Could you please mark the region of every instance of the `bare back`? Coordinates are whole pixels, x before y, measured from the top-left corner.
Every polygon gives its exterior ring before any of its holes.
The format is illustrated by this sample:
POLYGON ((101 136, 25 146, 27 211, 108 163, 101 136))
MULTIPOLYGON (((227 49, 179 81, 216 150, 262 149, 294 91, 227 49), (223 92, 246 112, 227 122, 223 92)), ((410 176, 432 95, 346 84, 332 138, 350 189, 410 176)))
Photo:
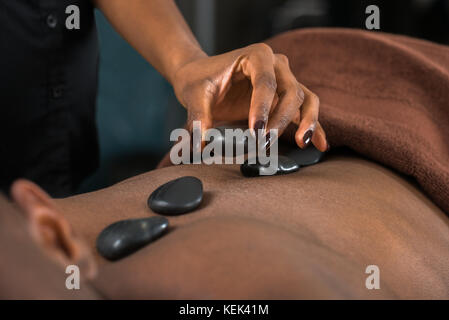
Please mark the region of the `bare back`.
MULTIPOLYGON (((199 279, 215 266, 213 262, 235 258, 234 265, 227 265, 228 269, 234 271, 249 265, 273 265, 273 281, 280 277, 308 279, 307 272, 314 269, 322 274, 328 287, 334 287, 335 297, 366 297, 365 268, 369 265, 379 265, 385 297, 414 298, 449 298, 449 218, 414 185, 395 173, 377 164, 352 156, 340 155, 314 166, 304 168, 291 175, 254 178, 243 178, 237 165, 208 166, 202 165, 179 166, 156 170, 130 179, 109 188, 97 192, 64 199, 58 202, 77 232, 86 237, 93 250, 97 234, 109 224, 119 220, 155 215, 145 206, 148 195, 161 184, 181 176, 193 175, 204 181, 205 199, 199 210, 184 216, 170 218, 172 230, 168 235, 124 260, 114 263, 98 258, 109 276, 132 265, 136 273, 152 270, 151 274, 146 276, 167 297, 177 296, 164 286, 170 278, 188 279, 195 271, 199 279), (234 252, 216 249, 225 243, 242 236, 246 231, 254 237, 250 247, 234 246, 234 252), (282 250, 266 250, 274 255, 271 262, 256 257, 242 262, 248 252, 263 252, 268 245, 264 239, 271 239, 271 244, 282 246, 282 250), (162 266, 176 265, 178 256, 184 256, 182 268, 174 270, 162 266), (233 224, 247 227, 225 227, 228 233, 220 233, 224 226, 233 224), (202 244, 210 249, 200 254, 196 251, 202 244), (208 263, 198 257, 214 253, 208 263), (310 261, 308 266, 293 268, 299 262, 310 261), (149 259, 142 270, 138 263, 143 260, 149 259), (279 242, 281 238, 291 240, 279 242)), ((192 281, 190 293, 207 290, 207 283, 201 290, 192 281)), ((303 297, 292 288, 292 297, 303 297)), ((99 283, 107 287, 108 281, 100 279, 99 283)), ((119 281, 117 285, 125 286, 130 285, 119 281)), ((289 297, 287 289, 281 297, 289 297)), ((157 296, 157 291, 151 291, 151 295, 157 296)), ((191 297, 193 293, 178 296, 191 297)), ((233 298, 224 294, 218 297, 233 298)), ((334 297, 330 294, 318 297, 334 297)), ((184 285, 189 288, 189 279, 184 285)))

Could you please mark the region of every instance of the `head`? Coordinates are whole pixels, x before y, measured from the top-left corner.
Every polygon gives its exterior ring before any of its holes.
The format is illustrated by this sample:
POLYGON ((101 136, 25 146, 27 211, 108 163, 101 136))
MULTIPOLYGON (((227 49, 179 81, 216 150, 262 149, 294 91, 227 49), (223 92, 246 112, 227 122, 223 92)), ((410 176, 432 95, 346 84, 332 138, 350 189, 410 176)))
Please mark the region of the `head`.
POLYGON ((0 298, 12 299, 81 298, 95 298, 96 294, 86 281, 95 276, 96 266, 91 254, 86 245, 73 232, 68 222, 63 216, 54 201, 40 188, 32 182, 24 180, 19 180, 14 183, 11 189, 11 202, 0 194, 0 288, 1 286, 0 298), (70 290, 66 288, 66 279, 71 274, 66 274, 66 268, 70 265, 79 266, 81 282, 80 290, 70 290))

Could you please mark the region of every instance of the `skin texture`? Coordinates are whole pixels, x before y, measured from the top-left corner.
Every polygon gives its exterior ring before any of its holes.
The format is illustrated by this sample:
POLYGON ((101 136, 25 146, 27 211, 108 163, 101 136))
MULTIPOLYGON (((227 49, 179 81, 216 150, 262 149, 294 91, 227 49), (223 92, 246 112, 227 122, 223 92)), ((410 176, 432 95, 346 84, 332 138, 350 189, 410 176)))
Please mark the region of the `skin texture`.
POLYGON ((351 155, 332 155, 326 161, 286 176, 242 178, 236 165, 194 165, 170 167, 149 172, 100 191, 53 201, 40 188, 28 181, 17 181, 12 188, 13 205, 0 197, 1 245, 15 250, 1 250, 0 281, 4 298, 41 297, 76 298, 58 287, 64 280, 62 273, 69 264, 81 265, 84 292, 77 297, 90 298, 131 298, 272 299, 332 299, 341 298, 358 299, 435 298, 448 299, 449 219, 411 183, 386 168, 351 155), (184 175, 193 175, 203 180, 205 196, 202 206, 192 214, 170 218, 171 229, 167 235, 126 258, 112 263, 101 258, 95 251, 95 240, 102 229, 112 223, 123 219, 155 216, 146 206, 147 196, 161 184, 184 175), (381 290, 367 290, 365 268, 373 264, 380 266, 381 290), (38 283, 29 291, 30 277, 34 280, 54 284, 42 290, 38 283), (38 270, 55 270, 32 277, 38 270), (25 262, 33 258, 33 269, 25 262))
POLYGON ((107 262, 97 255, 99 274, 94 285, 107 296, 140 298, 246 298, 336 298, 444 298, 449 298, 449 271, 446 264, 449 259, 449 219, 411 183, 391 171, 373 163, 353 156, 333 156, 324 162, 289 175, 248 179, 242 178, 236 165, 211 166, 195 165, 171 167, 154 171, 125 181, 105 190, 56 201, 65 217, 93 250, 96 237, 103 228, 117 220, 155 215, 146 206, 146 200, 150 193, 160 185, 181 176, 192 175, 202 179, 206 193, 203 205, 194 213, 170 219, 172 231, 166 236, 128 258, 115 263, 107 262), (364 288, 366 276, 365 267, 372 264, 378 265, 381 271, 381 290, 368 291, 364 288), (129 272, 133 277, 115 277, 129 272))
MULTIPOLYGON (((319 98, 303 85, 297 81, 291 70, 286 56, 274 53, 268 45, 260 43, 215 56, 209 57, 202 50, 175 4, 172 0, 95 0, 94 2, 115 28, 131 45, 171 83, 178 99, 188 112, 187 128, 193 130, 193 121, 201 121, 201 130, 202 134, 217 121, 226 121, 247 120, 249 129, 264 131, 277 128, 279 137, 291 122, 298 124, 295 139, 300 148, 311 142, 320 150, 325 151, 328 147, 325 133, 318 121, 319 107, 319 98)), ((204 144, 196 146, 201 148, 204 144)))

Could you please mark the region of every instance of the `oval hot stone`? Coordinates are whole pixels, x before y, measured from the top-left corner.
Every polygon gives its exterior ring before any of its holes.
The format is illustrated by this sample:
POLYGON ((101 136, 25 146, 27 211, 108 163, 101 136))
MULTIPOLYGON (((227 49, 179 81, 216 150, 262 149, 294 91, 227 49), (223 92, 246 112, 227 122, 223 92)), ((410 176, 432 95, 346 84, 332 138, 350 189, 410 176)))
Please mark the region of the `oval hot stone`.
MULTIPOLYGON (((289 174, 295 172, 299 170, 299 165, 293 160, 285 156, 278 156, 278 166, 275 175, 289 174)), ((262 174, 268 167, 268 165, 263 165, 258 162, 254 164, 250 164, 247 159, 240 167, 241 172, 244 176, 248 177, 265 176, 262 174)))
POLYGON ((170 181, 159 187, 152 193, 148 199, 148 205, 154 212, 166 215, 178 215, 190 212, 197 208, 200 205, 203 198, 203 189, 202 182, 198 178, 187 176, 170 181))
POLYGON ((168 228, 168 220, 164 217, 149 217, 151 218, 125 220, 114 223, 105 228, 98 236, 96 244, 98 252, 105 258, 109 260, 118 260, 134 252, 155 240, 164 234, 168 228))
POLYGON ((322 152, 317 149, 312 145, 310 145, 305 149, 295 148, 295 149, 287 153, 288 158, 289 157, 295 161, 301 166, 305 166, 312 165, 317 163, 322 159, 326 152, 322 152))

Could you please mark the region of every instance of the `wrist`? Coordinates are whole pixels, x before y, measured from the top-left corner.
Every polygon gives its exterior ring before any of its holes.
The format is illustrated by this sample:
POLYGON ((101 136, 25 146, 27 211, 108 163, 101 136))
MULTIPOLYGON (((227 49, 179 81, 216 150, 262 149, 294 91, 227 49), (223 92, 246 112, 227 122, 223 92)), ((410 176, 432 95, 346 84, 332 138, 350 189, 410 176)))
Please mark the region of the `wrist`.
POLYGON ((167 74, 167 79, 174 87, 176 80, 176 75, 178 71, 188 64, 196 60, 206 58, 209 56, 199 47, 195 47, 191 49, 183 50, 178 55, 174 56, 170 59, 170 65, 167 74))

